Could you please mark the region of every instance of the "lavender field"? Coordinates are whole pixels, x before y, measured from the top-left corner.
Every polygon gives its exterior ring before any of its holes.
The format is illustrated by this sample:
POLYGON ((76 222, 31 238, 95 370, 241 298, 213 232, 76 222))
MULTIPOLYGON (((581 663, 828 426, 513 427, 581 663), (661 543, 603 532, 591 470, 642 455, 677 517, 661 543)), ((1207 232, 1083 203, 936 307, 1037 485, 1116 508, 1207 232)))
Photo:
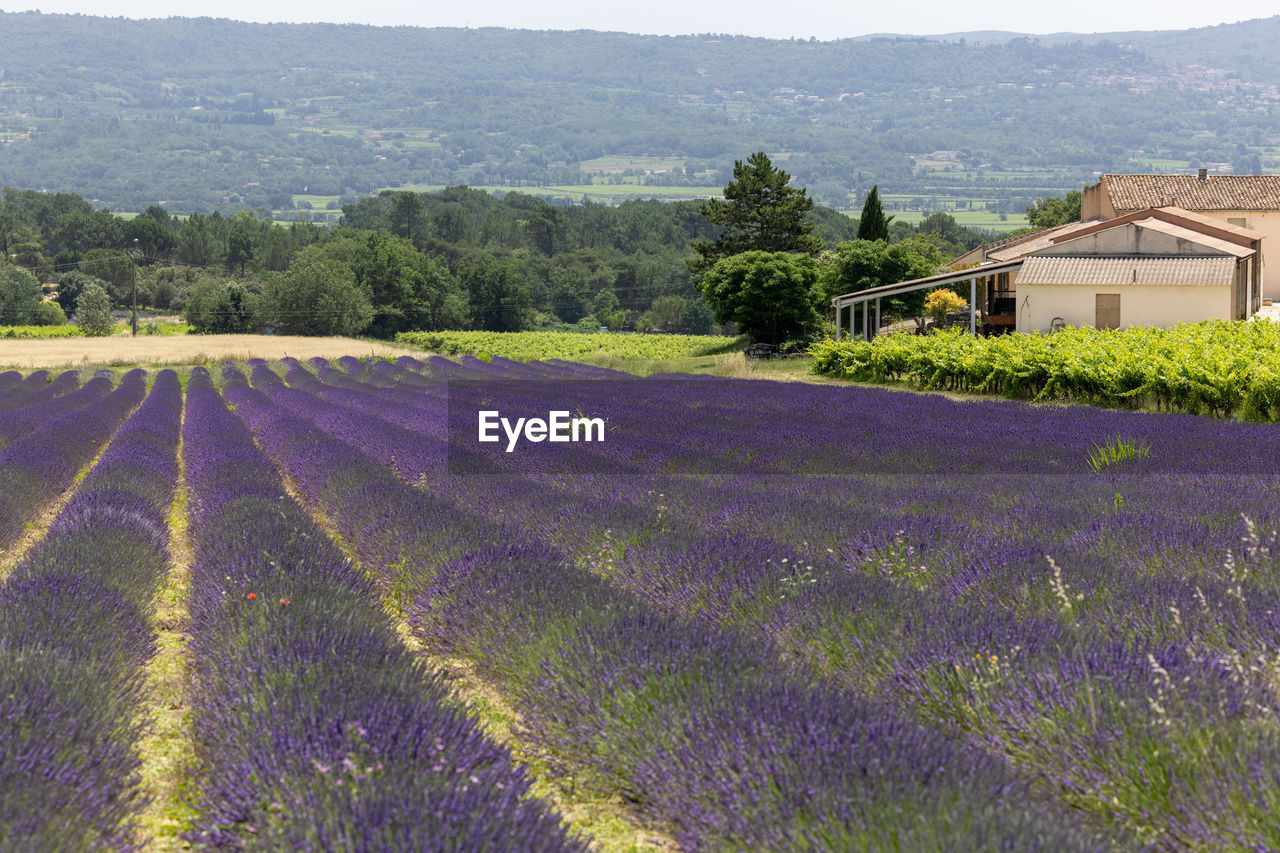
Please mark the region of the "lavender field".
POLYGON ((180 799, 187 818, 173 831, 195 848, 511 851, 619 849, 574 818, 573 798, 593 791, 659 846, 689 850, 1263 850, 1280 848, 1280 517, 1277 427, 1186 416, 966 401, 889 390, 668 374, 642 378, 575 363, 402 359, 225 363, 218 371, 0 375, 0 849, 152 848, 157 804, 180 799), (183 761, 160 782, 147 745, 157 649, 173 633, 182 635, 183 761), (532 418, 558 409, 603 421, 603 442, 478 443, 477 411, 532 418), (512 711, 510 731, 498 732, 470 697, 481 690, 512 711), (183 618, 159 617, 166 594, 177 599, 183 618), (550 797, 544 779, 573 780, 550 797))

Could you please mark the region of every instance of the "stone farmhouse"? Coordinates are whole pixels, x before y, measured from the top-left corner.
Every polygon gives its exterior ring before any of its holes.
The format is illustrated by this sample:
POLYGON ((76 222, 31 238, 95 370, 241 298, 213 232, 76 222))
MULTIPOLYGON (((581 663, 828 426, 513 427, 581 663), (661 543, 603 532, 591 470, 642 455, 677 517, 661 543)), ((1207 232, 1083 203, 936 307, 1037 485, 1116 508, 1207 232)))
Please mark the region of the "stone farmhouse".
MULTIPOLYGON (((1233 225, 1261 233, 1269 247, 1280 247, 1280 175, 1211 175, 1202 167, 1196 175, 1104 174, 1097 184, 1082 191, 1081 220, 1108 220, 1147 208, 1173 206, 1233 225)), ((1262 271, 1262 296, 1280 301, 1280 262, 1271 269, 1262 271)))
POLYGON ((832 300, 838 333, 846 319, 849 335, 873 336, 880 326, 881 301, 899 294, 946 285, 969 285, 969 328, 976 333, 997 334, 1009 331, 1044 333, 1066 325, 1117 329, 1136 325, 1161 327, 1207 319, 1242 320, 1251 317, 1262 304, 1264 283, 1262 259, 1264 233, 1206 214, 1168 205, 1128 211, 1110 210, 1107 218, 1097 217, 984 245, 953 261, 947 273, 843 295, 832 300))

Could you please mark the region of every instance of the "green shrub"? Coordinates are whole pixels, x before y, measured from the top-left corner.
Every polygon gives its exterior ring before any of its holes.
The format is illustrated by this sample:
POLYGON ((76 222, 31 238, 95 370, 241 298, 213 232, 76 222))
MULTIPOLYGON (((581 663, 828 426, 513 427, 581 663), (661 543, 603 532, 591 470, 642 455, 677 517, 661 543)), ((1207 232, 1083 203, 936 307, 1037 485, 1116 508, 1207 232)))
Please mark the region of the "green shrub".
POLYGON ((0 339, 23 339, 56 338, 82 336, 82 332, 79 327, 69 324, 58 326, 40 326, 32 325, 0 326, 0 339))
POLYGON ((115 324, 111 309, 111 300, 105 289, 94 283, 88 283, 82 290, 77 300, 74 321, 85 336, 108 336, 114 332, 115 324))
POLYGON ((1137 458, 1146 458, 1149 454, 1150 448, 1149 444, 1123 440, 1117 436, 1109 442, 1096 446, 1090 454, 1088 461, 1090 469, 1095 473, 1100 473, 1106 470, 1113 464, 1137 458))
POLYGON ((68 324, 68 318, 60 305, 53 301, 43 301, 36 307, 32 321, 32 325, 41 326, 63 326, 68 324))

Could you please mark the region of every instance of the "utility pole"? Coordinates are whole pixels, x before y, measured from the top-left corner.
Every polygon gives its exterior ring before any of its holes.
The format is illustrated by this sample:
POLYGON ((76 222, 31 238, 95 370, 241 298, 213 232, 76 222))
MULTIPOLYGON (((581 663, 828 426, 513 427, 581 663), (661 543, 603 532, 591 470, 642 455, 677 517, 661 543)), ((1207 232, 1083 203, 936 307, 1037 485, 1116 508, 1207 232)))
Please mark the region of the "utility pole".
MULTIPOLYGON (((131 318, 132 336, 137 336, 137 271, 135 268, 135 273, 133 277, 132 292, 132 313, 131 318)), ((135 237, 133 241, 135 245, 135 253, 138 249, 139 239, 135 237)))

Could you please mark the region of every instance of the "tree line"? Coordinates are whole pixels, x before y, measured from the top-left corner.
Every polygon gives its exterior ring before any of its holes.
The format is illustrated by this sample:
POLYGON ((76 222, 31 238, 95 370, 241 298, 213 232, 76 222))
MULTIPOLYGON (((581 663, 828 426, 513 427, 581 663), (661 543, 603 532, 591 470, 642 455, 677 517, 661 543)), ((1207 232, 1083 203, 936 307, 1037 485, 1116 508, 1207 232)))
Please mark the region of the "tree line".
POLYGON ((817 314, 832 290, 909 277, 981 242, 986 235, 964 228, 942 213, 916 227, 894 222, 870 202, 859 221, 816 205, 761 153, 748 163, 756 184, 741 179, 726 186, 726 201, 686 202, 629 201, 615 207, 593 204, 558 206, 516 191, 501 196, 462 186, 431 193, 387 191, 344 206, 340 224, 277 223, 258 213, 172 215, 158 204, 131 218, 96 209, 80 195, 5 188, 0 204, 0 248, 6 258, 0 324, 59 322, 74 315, 83 292, 94 290, 93 305, 123 310, 134 306, 182 315, 198 333, 270 331, 288 334, 362 334, 386 339, 407 330, 475 329, 497 331, 555 328, 635 330, 702 334, 750 325, 743 318, 717 311, 702 283, 718 259, 755 249, 806 253, 821 269, 817 314), (724 213, 746 207, 757 220, 724 213))

